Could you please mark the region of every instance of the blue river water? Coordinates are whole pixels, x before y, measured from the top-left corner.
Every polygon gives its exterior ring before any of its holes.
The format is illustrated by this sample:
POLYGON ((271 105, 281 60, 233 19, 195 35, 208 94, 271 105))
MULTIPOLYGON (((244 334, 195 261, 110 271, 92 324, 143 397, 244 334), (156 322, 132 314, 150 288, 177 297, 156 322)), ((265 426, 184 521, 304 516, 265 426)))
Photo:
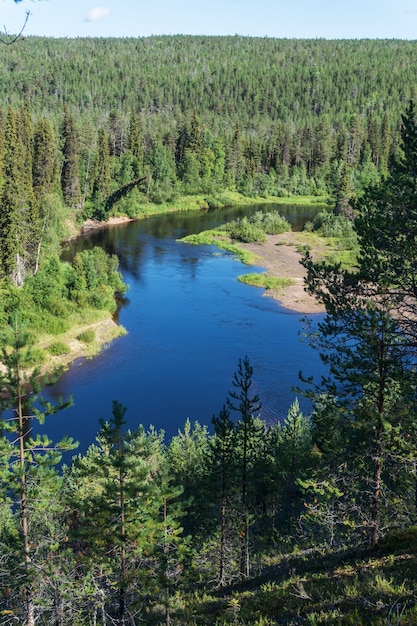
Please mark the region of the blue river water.
MULTIPOLYGON (((248 356, 253 369, 253 392, 258 394, 262 403, 261 416, 269 423, 284 419, 295 396, 292 388, 299 384, 298 372, 319 377, 323 370, 318 354, 300 339, 301 315, 284 309, 279 303, 263 295, 264 290, 239 283, 236 277, 248 271, 263 271, 263 268, 247 268, 231 255, 211 246, 192 246, 177 240, 184 235, 203 230, 260 207, 233 208, 228 211, 163 215, 112 227, 79 240, 77 247, 99 245, 119 256, 122 273, 129 286, 127 300, 118 313, 118 321, 127 329, 127 335, 116 340, 94 359, 77 361, 44 395, 52 400, 72 394, 74 403, 72 407, 48 418, 44 429, 55 441, 65 434, 79 440, 81 453, 94 441, 99 427, 98 419, 110 419, 113 399, 127 407, 126 420, 132 430, 141 425, 164 430, 166 442, 183 427, 187 418, 209 426, 213 415, 218 414, 226 400, 239 359, 248 356)), ((277 207, 298 228, 310 214, 307 210, 291 207, 277 207)), ((311 409, 307 401, 299 397, 303 411, 311 409)))

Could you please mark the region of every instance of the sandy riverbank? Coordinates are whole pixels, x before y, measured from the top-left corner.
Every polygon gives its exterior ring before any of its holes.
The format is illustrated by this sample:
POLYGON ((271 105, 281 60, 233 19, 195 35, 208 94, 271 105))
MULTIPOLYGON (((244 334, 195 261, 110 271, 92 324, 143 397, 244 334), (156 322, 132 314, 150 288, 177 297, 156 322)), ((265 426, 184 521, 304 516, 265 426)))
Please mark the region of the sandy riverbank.
POLYGON ((264 291, 266 295, 278 300, 282 306, 290 310, 306 314, 311 313, 319 313, 324 311, 323 305, 317 302, 315 298, 306 293, 304 286, 304 280, 306 273, 304 267, 300 264, 301 254, 296 247, 303 244, 298 233, 294 232, 286 232, 278 235, 269 235, 266 242, 261 244, 253 243, 239 244, 240 247, 257 256, 256 265, 264 267, 268 274, 275 277, 292 279, 293 284, 278 291, 271 289, 264 291))
POLYGON ((128 222, 133 221, 133 219, 126 216, 119 216, 115 217, 110 217, 105 221, 100 221, 91 219, 87 219, 83 224, 81 228, 81 235, 85 235, 92 231, 110 227, 115 225, 122 224, 128 222))

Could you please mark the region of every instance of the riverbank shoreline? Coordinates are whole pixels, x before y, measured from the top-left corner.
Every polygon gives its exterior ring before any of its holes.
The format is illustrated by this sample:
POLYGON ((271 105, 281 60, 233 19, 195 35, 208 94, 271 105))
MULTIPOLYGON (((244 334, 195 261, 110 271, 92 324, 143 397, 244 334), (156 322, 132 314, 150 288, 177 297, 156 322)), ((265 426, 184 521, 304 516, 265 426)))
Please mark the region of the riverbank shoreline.
POLYGON ((81 227, 80 234, 77 236, 84 236, 91 232, 134 221, 142 218, 130 218, 127 216, 113 216, 108 218, 106 221, 94 220, 90 218, 84 221, 81 227))
POLYGON ((88 324, 78 325, 73 327, 64 334, 54 338, 49 337, 38 344, 39 347, 47 352, 49 347, 57 340, 64 343, 67 348, 67 353, 55 356, 48 353, 48 363, 43 367, 41 367, 43 373, 47 374, 53 372, 58 369, 67 370, 77 361, 92 358, 101 352, 113 341, 117 338, 126 334, 124 327, 120 325, 110 316, 88 324), (91 341, 86 342, 83 337, 88 331, 93 337, 91 341))
POLYGON ((305 285, 306 270, 300 263, 302 256, 301 249, 305 244, 303 234, 291 231, 275 235, 268 235, 265 243, 239 243, 239 247, 254 256, 251 264, 265 268, 268 275, 277 278, 288 278, 293 283, 280 289, 266 289, 263 295, 274 298, 285 308, 294 312, 306 314, 324 313, 325 307, 305 291, 305 285))

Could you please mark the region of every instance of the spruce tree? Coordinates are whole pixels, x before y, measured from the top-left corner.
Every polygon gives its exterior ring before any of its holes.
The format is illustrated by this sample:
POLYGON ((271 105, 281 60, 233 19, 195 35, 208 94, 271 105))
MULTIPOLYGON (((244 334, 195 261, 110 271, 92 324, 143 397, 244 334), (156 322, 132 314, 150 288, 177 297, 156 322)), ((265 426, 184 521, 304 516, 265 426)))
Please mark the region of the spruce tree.
POLYGON ((129 152, 131 153, 134 159, 133 166, 134 174, 132 178, 137 178, 141 176, 143 169, 144 149, 143 147, 142 130, 139 117, 135 108, 133 108, 131 113, 127 144, 129 152))
POLYGON ((72 208, 79 208, 81 195, 79 165, 80 167, 79 142, 77 132, 73 116, 69 107, 65 104, 63 114, 62 131, 63 149, 62 147, 63 160, 61 172, 61 187, 65 203, 72 208))
POLYGON ((37 122, 34 129, 33 144, 33 186, 36 199, 40 203, 45 196, 56 191, 58 168, 57 151, 54 133, 50 121, 45 118, 40 118, 37 122))
POLYGON ((31 176, 24 165, 28 157, 28 149, 22 141, 22 133, 19 133, 19 124, 16 112, 10 106, 6 120, 5 139, 4 182, 0 194, 0 250, 1 272, 7 276, 18 286, 22 286, 26 276, 31 270, 33 266, 34 252, 33 248, 34 234, 37 230, 38 221, 34 211, 31 181, 31 176))
POLYGON ((100 128, 98 136, 98 144, 94 168, 94 175, 92 189, 92 196, 95 206, 95 210, 98 217, 102 217, 105 203, 111 192, 111 180, 110 157, 110 148, 108 136, 103 128, 100 128))

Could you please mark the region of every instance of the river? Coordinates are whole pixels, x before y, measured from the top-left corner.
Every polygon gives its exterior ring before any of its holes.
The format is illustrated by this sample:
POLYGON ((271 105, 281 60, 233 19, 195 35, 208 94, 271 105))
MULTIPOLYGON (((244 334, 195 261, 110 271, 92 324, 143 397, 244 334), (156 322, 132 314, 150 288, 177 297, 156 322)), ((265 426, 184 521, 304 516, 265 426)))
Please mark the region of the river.
MULTIPOLYGON (((116 399, 127 407, 126 420, 132 430, 141 424, 147 429, 151 426, 165 431, 167 441, 182 428, 187 418, 209 426, 213 415, 220 411, 229 391, 233 389, 232 381, 239 359, 248 356, 254 370, 253 392, 259 394, 262 404, 261 416, 269 423, 283 419, 295 397, 293 387, 299 384, 298 373, 318 376, 323 370, 318 354, 299 339, 301 315, 284 309, 276 301, 263 296, 263 290, 238 283, 237 276, 249 270, 231 255, 211 246, 193 246, 177 241, 183 236, 201 231, 262 208, 257 205, 204 212, 174 213, 123 224, 96 232, 75 242, 77 249, 98 245, 118 255, 123 276, 129 287, 126 301, 118 313, 118 320, 128 331, 127 335, 116 340, 94 359, 76 362, 45 395, 50 401, 73 394, 74 406, 47 419, 44 429, 55 441, 66 434, 80 441, 79 451, 83 452, 94 439, 99 427, 98 419, 111 417, 112 401, 116 399)), ((311 208, 267 205, 267 210, 278 209, 297 229, 311 216, 311 208)), ((306 400, 299 398, 303 411, 310 408, 306 400)), ((261 267, 249 271, 263 271, 261 267)))

